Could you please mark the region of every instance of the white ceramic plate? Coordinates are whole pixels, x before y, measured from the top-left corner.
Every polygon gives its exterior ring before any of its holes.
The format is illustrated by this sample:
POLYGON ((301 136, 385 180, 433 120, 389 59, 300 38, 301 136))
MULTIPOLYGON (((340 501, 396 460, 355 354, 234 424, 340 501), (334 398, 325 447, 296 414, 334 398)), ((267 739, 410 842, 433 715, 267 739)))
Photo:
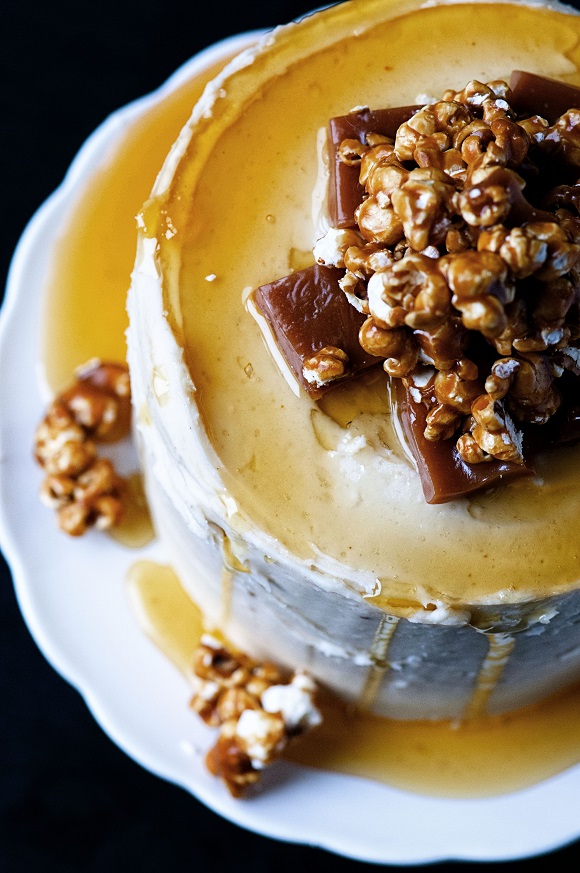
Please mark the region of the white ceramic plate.
POLYGON ((114 114, 86 142, 61 186, 32 219, 15 252, 0 322, 0 544, 10 563, 21 609, 37 643, 53 667, 81 692, 99 724, 125 752, 149 770, 185 788, 218 813, 245 828, 274 838, 318 846, 358 860, 392 864, 413 864, 443 860, 511 860, 558 848, 579 836, 580 766, 527 790, 491 800, 449 800, 418 796, 365 780, 283 763, 268 772, 259 795, 249 801, 234 801, 222 784, 207 773, 202 758, 214 735, 187 709, 190 690, 184 679, 138 628, 123 585, 127 569, 139 558, 165 559, 159 543, 134 552, 97 533, 73 541, 57 530, 53 514, 38 502, 37 492, 42 474, 31 458, 32 437, 47 400, 41 374, 32 365, 38 358, 43 281, 58 232, 93 171, 133 121, 181 82, 248 42, 248 34, 216 44, 187 63, 158 91, 114 114))

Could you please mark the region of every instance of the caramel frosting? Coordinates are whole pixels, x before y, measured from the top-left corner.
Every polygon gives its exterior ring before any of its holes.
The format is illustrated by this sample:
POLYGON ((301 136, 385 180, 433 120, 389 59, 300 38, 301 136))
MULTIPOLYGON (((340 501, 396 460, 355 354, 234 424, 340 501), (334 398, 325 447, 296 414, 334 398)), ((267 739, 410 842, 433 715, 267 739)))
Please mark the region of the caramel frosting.
POLYGON ((343 3, 272 32, 233 61, 208 88, 169 155, 140 218, 141 232, 129 303, 129 359, 140 443, 154 515, 175 563, 212 624, 223 624, 237 643, 312 671, 343 694, 357 699, 368 686, 369 665, 376 664, 387 617, 393 621, 393 658, 412 671, 399 688, 385 680, 376 708, 401 717, 463 713, 486 649, 486 638, 465 625, 503 634, 516 630, 552 639, 555 670, 544 673, 536 666, 546 660, 538 648, 524 646, 521 664, 512 652, 513 680, 498 690, 496 708, 505 709, 534 698, 570 678, 579 658, 562 661, 560 648, 573 649, 573 613, 579 612, 580 446, 566 446, 538 458, 536 476, 439 506, 425 503, 418 474, 390 408, 386 376, 374 369, 317 400, 290 390, 255 321, 242 303, 250 291, 312 264, 317 234, 312 218, 312 195, 317 183, 317 135, 330 119, 358 107, 406 106, 424 102, 471 80, 509 79, 511 70, 524 69, 580 85, 580 16, 564 6, 488 2, 428 5, 376 0, 343 3), (453 662, 438 665, 442 692, 430 688, 429 672, 446 646, 453 662), (223 557, 234 583, 224 608, 223 557), (556 643, 556 623, 568 603, 564 625, 570 634, 556 643), (259 641, 249 624, 260 621, 259 641))

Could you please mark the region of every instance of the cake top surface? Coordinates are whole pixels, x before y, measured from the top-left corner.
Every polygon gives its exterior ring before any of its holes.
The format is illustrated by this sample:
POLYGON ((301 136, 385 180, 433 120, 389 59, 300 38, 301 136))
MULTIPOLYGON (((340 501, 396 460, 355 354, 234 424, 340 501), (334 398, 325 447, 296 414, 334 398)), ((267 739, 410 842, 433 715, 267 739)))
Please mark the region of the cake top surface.
POLYGON ((500 488, 433 507, 425 502, 418 475, 397 432, 383 375, 375 370, 335 389, 318 402, 290 391, 243 302, 244 293, 312 264, 316 233, 311 198, 319 175, 316 138, 329 119, 363 105, 377 108, 427 102, 471 80, 509 79, 510 71, 521 68, 580 85, 580 17, 545 7, 490 3, 439 5, 405 12, 400 4, 364 0, 345 4, 278 31, 244 57, 205 95, 160 175, 155 197, 144 211, 145 233, 158 239, 166 308, 196 388, 195 401, 211 443, 219 478, 234 502, 241 530, 256 525, 293 556, 359 588, 381 593, 388 603, 502 601, 566 589, 580 578, 578 535, 580 516, 580 449, 573 445, 539 457, 535 475, 500 488))

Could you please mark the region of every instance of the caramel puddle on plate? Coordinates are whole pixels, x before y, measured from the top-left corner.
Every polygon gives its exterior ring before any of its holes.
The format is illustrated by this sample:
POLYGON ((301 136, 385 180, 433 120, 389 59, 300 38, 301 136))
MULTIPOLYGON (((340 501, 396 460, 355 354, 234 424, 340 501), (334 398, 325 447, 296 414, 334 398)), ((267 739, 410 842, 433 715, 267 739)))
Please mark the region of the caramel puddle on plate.
POLYGON ((128 496, 125 505, 125 512, 119 523, 108 532, 111 537, 123 545, 130 548, 141 548, 153 540, 155 535, 154 529, 147 502, 141 473, 137 472, 130 475, 127 479, 128 496))
POLYGON ((188 596, 171 568, 151 561, 138 561, 128 570, 127 583, 132 603, 139 622, 145 632, 185 676, 190 672, 193 651, 198 644, 204 629, 201 613, 188 596))
MULTIPOLYGON (((324 718, 322 725, 289 747, 285 758, 319 769, 331 770, 379 781, 404 790, 435 796, 460 797, 481 797, 498 795, 531 786, 580 762, 580 686, 576 686, 536 706, 505 716, 474 719, 459 726, 446 722, 401 722, 360 713, 324 695, 320 703, 324 718)), ((188 675, 193 652, 204 629, 201 612, 191 600, 171 568, 148 561, 140 561, 133 565, 128 574, 128 584, 137 617, 144 631, 181 672, 188 675)))

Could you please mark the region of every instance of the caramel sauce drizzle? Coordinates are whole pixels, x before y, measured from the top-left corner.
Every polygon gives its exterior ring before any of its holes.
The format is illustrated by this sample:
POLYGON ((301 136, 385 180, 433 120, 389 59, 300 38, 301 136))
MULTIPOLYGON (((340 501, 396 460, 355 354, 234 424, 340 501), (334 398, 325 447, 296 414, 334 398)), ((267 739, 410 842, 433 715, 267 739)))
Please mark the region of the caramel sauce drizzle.
POLYGON ((120 522, 111 528, 107 533, 115 540, 126 547, 136 549, 141 548, 153 540, 155 536, 155 532, 144 489, 142 475, 139 471, 129 475, 126 480, 128 493, 125 503, 125 510, 120 522))
POLYGON ((387 656, 390 643, 399 621, 395 616, 384 614, 381 618, 369 653, 372 663, 369 667, 366 679, 359 700, 359 705, 362 710, 370 710, 376 699, 385 675, 390 667, 387 656))
POLYGON ((491 696, 501 677, 515 645, 515 639, 512 635, 505 633, 491 633, 487 634, 489 646, 486 656, 480 668, 471 698, 464 714, 464 719, 469 720, 482 717, 486 714, 487 706, 491 696))
POLYGON ((233 582, 234 576, 233 572, 228 568, 224 566, 221 573, 221 626, 225 628, 228 624, 231 617, 232 609, 233 590, 234 586, 233 582))

